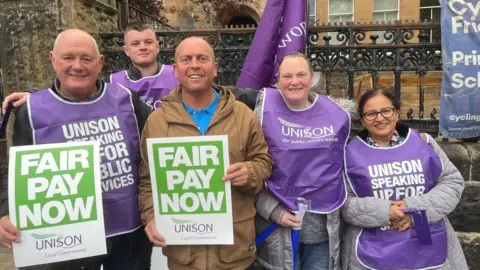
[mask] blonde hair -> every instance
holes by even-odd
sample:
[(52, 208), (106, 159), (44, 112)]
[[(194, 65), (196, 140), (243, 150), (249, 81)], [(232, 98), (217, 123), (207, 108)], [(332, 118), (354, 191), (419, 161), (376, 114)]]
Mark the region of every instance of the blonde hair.
[(279, 65), (279, 70), (280, 68), (285, 59), (294, 58), (300, 58), (304, 59), (307, 63), (309, 68), (310, 73), (313, 75), (313, 68), (312, 68), (310, 60), (303, 54), (299, 52), (293, 52), (285, 55), (282, 59)]

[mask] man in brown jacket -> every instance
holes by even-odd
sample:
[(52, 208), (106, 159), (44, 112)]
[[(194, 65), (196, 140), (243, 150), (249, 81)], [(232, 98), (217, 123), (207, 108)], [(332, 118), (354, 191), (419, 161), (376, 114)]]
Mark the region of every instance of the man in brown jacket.
[[(245, 270), (254, 262), (256, 249), (254, 244), (255, 236), (254, 218), (256, 211), (254, 205), (254, 195), (262, 188), (264, 179), (270, 175), (272, 164), (272, 158), (269, 154), (262, 130), (254, 113), (245, 105), (235, 100), (235, 96), (226, 88), (212, 84), (217, 71), (213, 50), (207, 42), (197, 37), (186, 38), (176, 49), (174, 71), (180, 85), (162, 100), (162, 106), (151, 114), (146, 123), (141, 137), (141, 157), (139, 197), (139, 204), (143, 222), (146, 226), (146, 232), (151, 242), (158, 246), (162, 246), (164, 255), (168, 257), (168, 266), (170, 270), (185, 269), (234, 269)], [(166, 137), (200, 136), (203, 135), (228, 135), (230, 164), (223, 181), (231, 181), (234, 230), (234, 245), (200, 246), (166, 246), (165, 238), (156, 230), (146, 142), (146, 138)]]

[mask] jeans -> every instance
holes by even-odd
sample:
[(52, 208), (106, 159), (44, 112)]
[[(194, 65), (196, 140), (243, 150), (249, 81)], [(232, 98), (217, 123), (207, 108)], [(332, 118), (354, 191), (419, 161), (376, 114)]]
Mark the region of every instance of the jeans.
[(150, 264), (152, 249), (152, 245), (145, 234), (144, 227), (141, 227), (133, 232), (121, 235), (110, 237), (106, 239), (107, 249), (107, 254), (98, 256), (48, 264), (20, 268), (20, 270), (99, 270), (103, 264), (103, 270), (150, 270)]
[[(329, 242), (328, 241), (315, 244), (307, 244), (299, 243), (298, 255), (299, 259), (297, 261), (297, 265), (296, 269), (305, 270), (328, 270), (329, 264)], [(300, 262), (298, 266), (298, 261)]]

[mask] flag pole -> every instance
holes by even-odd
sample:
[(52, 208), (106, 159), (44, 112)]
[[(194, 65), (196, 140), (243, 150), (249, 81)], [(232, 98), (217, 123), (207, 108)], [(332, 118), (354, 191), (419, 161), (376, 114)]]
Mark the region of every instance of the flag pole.
[(6, 131), (9, 118), (10, 115), (13, 108), (13, 102), (8, 102), (6, 111), (0, 124), (0, 139), (1, 139), (5, 136), (6, 139)]
[[(305, 55), (308, 59), (308, 52), (309, 34), (310, 23), (309, 19), (310, 11), (310, 6), (309, 1), (313, 1), (311, 0), (304, 0), (306, 1), (305, 16), (305, 23), (307, 27), (306, 36), (306, 40), (305, 47), (304, 52), (305, 50)], [(316, 10), (315, 13), (316, 15)], [(315, 17), (316, 19), (316, 16)]]

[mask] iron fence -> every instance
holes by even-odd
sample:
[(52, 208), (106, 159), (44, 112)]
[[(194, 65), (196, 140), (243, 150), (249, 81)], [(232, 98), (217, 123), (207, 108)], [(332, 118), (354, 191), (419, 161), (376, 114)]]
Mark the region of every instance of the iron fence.
[(134, 21), (137, 22), (139, 21), (147, 23), (153, 27), (156, 31), (169, 29), (171, 30), (174, 28), (168, 24), (166, 18), (153, 15), (148, 13), (144, 10), (128, 3), (128, 1), (122, 0), (117, 0), (118, 19), (118, 29), (124, 29), (130, 23)]
[[(332, 77), (334, 73), (345, 74), (348, 78), (347, 94), (348, 98), (354, 98), (355, 91), (354, 86), (355, 78), (360, 74), (367, 74), (371, 77), (372, 87), (377, 87), (379, 76), (385, 72), (394, 74), (394, 89), (396, 98), (402, 101), (402, 74), (407, 72), (417, 74), (419, 78), (418, 90), (419, 88), (418, 108), (410, 107), (407, 114), (407, 120), (412, 127), (436, 135), (438, 131), (437, 109), (433, 108), (432, 112), (425, 112), (425, 91), (424, 78), (430, 71), (442, 71), (442, 59), (440, 37), (440, 24), (436, 22), (407, 22), (396, 21), (391, 23), (356, 23), (315, 25), (309, 27), (308, 42), (306, 53), (311, 61), (314, 70), (322, 73), (325, 78), (325, 90), (327, 94), (331, 94)], [(255, 29), (250, 27), (227, 27), (220, 29), (172, 30), (156, 32), (161, 48), (159, 59), (160, 63), (171, 64), (174, 60), (174, 52), (177, 45), (185, 38), (191, 36), (199, 36), (204, 38), (211, 44), (214, 49), (219, 66), (218, 76), (216, 82), (223, 85), (235, 85), (254, 35)], [(123, 34), (118, 32), (101, 33), (103, 51), (106, 56), (105, 73), (109, 73), (127, 68), (129, 64), (129, 60), (121, 49), (123, 45)], [(359, 127), (358, 121), (353, 127)]]

